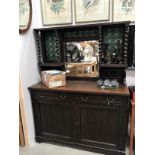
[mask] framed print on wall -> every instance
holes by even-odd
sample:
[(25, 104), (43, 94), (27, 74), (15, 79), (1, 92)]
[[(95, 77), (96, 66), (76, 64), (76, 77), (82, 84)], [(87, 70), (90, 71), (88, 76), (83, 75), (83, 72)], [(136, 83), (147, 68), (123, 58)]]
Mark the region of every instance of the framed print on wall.
[(47, 25), (60, 24), (68, 24), (72, 23), (72, 6), (71, 1), (73, 0), (41, 0), (42, 12), (42, 19), (43, 25)]
[(110, 8), (109, 2), (110, 4), (109, 0), (75, 0), (75, 21), (76, 23), (85, 22), (94, 22), (105, 21), (109, 20), (109, 10), (110, 12), (109, 6)]
[(134, 22), (135, 20), (135, 0), (113, 0), (113, 20), (114, 22), (125, 21), (130, 21)]
[(19, 33), (23, 33), (27, 32), (30, 27), (32, 18), (32, 4), (31, 0), (19, 0)]

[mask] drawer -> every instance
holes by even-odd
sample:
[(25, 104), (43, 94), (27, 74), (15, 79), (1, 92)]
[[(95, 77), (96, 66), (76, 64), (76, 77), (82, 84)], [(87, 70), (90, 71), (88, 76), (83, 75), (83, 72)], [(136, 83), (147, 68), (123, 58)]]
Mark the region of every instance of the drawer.
[(92, 95), (88, 94), (90, 95), (83, 94), (79, 94), (75, 97), (77, 101), (77, 102), (82, 103), (80, 102), (85, 103), (100, 104), (108, 104), (108, 102), (112, 104), (119, 103), (123, 103), (125, 102), (125, 98), (122, 96), (105, 95)]
[(33, 95), (33, 98), (43, 102), (44, 101), (56, 101), (60, 103), (67, 102), (72, 103), (74, 102), (78, 104), (82, 103), (93, 104), (99, 104), (110, 105), (108, 104), (114, 105), (123, 104), (127, 103), (127, 101), (125, 97), (120, 95), (107, 95), (91, 94), (67, 93), (59, 92), (41, 91), (34, 91), (32, 97)]
[(68, 101), (72, 100), (72, 99), (69, 94), (63, 93), (51, 92), (47, 91), (49, 92), (45, 91), (35, 91), (33, 94), (33, 98), (36, 98), (34, 99), (45, 101), (46, 100), (51, 101), (49, 100), (54, 101), (52, 100), (57, 101)]

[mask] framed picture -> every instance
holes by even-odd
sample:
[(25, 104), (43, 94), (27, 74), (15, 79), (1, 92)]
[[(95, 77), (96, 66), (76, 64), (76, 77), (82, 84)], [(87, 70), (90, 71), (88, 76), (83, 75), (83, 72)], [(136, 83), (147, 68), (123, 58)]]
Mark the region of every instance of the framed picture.
[(19, 0), (19, 33), (25, 33), (30, 28), (32, 17), (32, 4), (31, 0)]
[(72, 23), (72, 6), (71, 1), (73, 0), (41, 0), (42, 14), (42, 19), (43, 25), (62, 24), (68, 24)]
[(79, 23), (82, 22), (94, 22), (105, 21), (109, 20), (109, 10), (110, 12), (109, 6), (110, 8), (109, 2), (110, 4), (109, 0), (75, 0), (75, 22)]
[(130, 21), (134, 22), (135, 20), (135, 0), (113, 0), (113, 20), (114, 22), (125, 21)]

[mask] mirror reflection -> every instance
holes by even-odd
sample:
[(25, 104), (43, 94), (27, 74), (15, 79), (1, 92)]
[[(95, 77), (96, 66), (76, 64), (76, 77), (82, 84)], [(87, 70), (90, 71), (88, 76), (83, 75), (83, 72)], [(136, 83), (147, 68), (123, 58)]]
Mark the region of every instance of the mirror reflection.
[(99, 55), (99, 42), (96, 40), (92, 40), (94, 41), (90, 41), (72, 42), (67, 42), (65, 43), (66, 47), (66, 68), (67, 76), (76, 77), (98, 77), (99, 75), (98, 69)]

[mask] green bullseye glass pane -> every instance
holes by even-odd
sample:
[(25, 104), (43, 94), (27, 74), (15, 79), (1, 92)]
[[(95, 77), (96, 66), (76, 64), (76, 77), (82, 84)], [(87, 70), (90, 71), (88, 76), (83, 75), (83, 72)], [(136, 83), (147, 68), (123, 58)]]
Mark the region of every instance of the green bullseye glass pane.
[(46, 53), (47, 61), (56, 61), (57, 59), (56, 44), (56, 40), (55, 33), (48, 33), (45, 37), (45, 41)]
[(107, 48), (106, 50), (108, 50), (105, 52), (111, 53), (115, 52), (118, 53), (119, 56), (122, 52), (123, 36), (123, 29), (121, 28), (110, 28), (106, 29), (103, 33), (103, 44), (105, 44)]
[(65, 38), (74, 38), (89, 37), (96, 37), (98, 33), (98, 30), (74, 30), (76, 31), (69, 32), (65, 32), (64, 35)]

